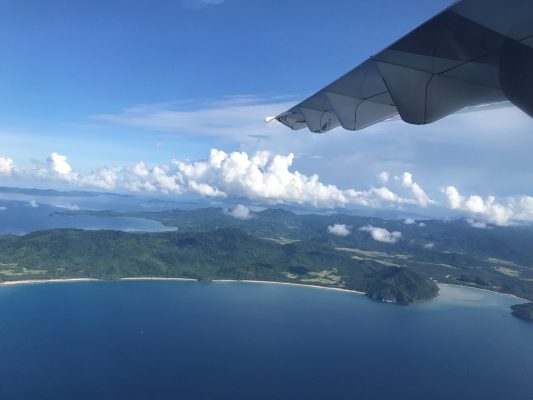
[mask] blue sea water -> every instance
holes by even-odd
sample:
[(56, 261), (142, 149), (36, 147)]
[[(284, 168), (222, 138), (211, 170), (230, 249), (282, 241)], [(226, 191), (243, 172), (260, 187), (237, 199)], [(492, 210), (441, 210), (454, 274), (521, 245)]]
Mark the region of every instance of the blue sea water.
[(115, 399), (515, 399), (533, 399), (533, 325), (511, 317), (508, 307), (517, 299), (472, 289), (443, 286), (439, 298), (412, 306), (400, 306), (376, 302), (356, 294), (309, 288), (265, 284), (156, 281), (52, 283), (0, 287), (0, 398), (12, 400)]
[(36, 207), (31, 207), (28, 202), (16, 201), (0, 200), (0, 234), (12, 234), (21, 235), (40, 230), (60, 228), (85, 229), (92, 230), (104, 229), (119, 230), (130, 232), (156, 232), (174, 230), (175, 228), (166, 226), (157, 221), (141, 218), (117, 217), (99, 217), (78, 215), (74, 216), (60, 215), (58, 212), (64, 211), (64, 208), (41, 203)]

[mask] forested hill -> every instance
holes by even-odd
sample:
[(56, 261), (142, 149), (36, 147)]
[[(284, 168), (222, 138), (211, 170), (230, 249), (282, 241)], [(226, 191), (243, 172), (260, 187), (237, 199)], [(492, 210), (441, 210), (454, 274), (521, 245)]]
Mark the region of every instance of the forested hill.
[[(160, 212), (119, 213), (108, 211), (70, 211), (63, 214), (72, 215), (126, 216), (149, 218), (177, 228), (179, 232), (193, 232), (200, 233), (222, 228), (238, 229), (257, 238), (265, 238), (284, 244), (301, 241), (300, 246), (320, 246), (338, 254), (343, 252), (354, 260), (375, 265), (402, 267), (445, 283), (467, 285), (514, 294), (533, 300), (533, 231), (532, 225), (499, 227), (489, 225), (483, 229), (471, 226), (469, 222), (463, 219), (447, 221), (439, 220), (394, 220), (339, 214), (324, 215), (306, 214), (302, 215), (279, 209), (269, 209), (258, 212), (250, 212), (244, 220), (236, 218), (222, 208), (205, 208), (193, 210), (175, 210)], [(399, 232), (402, 236), (393, 243), (375, 240), (368, 231), (360, 228), (371, 227), (385, 228), (389, 232)], [(332, 235), (327, 228), (336, 224), (344, 224), (350, 231), (343, 237)]]
[[(473, 228), (466, 219), (448, 220), (418, 220), (406, 225), (405, 220), (396, 220), (340, 214), (319, 215), (315, 214), (298, 214), (281, 209), (268, 209), (258, 212), (251, 212), (246, 219), (237, 219), (221, 208), (202, 208), (193, 210), (174, 210), (159, 212), (129, 212), (123, 213), (112, 211), (63, 211), (61, 215), (79, 215), (121, 217), (136, 217), (156, 220), (168, 226), (175, 227), (182, 232), (199, 232), (225, 228), (236, 228), (258, 237), (285, 238), (292, 240), (308, 240), (312, 238), (326, 238), (339, 245), (357, 245), (369, 250), (383, 250), (401, 253), (405, 251), (412, 252), (429, 245), (434, 252), (452, 252), (478, 258), (496, 258), (533, 268), (533, 226), (513, 226), (501, 227), (488, 225), (485, 229)], [(367, 232), (357, 230), (368, 225), (384, 228), (390, 231), (400, 231), (403, 238), (392, 246), (372, 239)], [(350, 227), (351, 233), (345, 238), (328, 235), (328, 225), (343, 224)]]
[(13, 236), (0, 237), (0, 275), (5, 280), (28, 278), (35, 279), (85, 277), (108, 279), (127, 277), (188, 277), (201, 280), (224, 279), (249, 279), (299, 283), (351, 289), (372, 293), (373, 298), (395, 301), (405, 303), (435, 296), (438, 290), (434, 283), (425, 276), (400, 268), (393, 267), (396, 280), (390, 280), (386, 288), (381, 286), (381, 276), (390, 275), (390, 267), (370, 260), (355, 260), (348, 253), (314, 242), (296, 242), (283, 245), (271, 240), (258, 238), (236, 229), (220, 229), (207, 232), (179, 233), (128, 233), (115, 231), (54, 230), (36, 232), (21, 237)]

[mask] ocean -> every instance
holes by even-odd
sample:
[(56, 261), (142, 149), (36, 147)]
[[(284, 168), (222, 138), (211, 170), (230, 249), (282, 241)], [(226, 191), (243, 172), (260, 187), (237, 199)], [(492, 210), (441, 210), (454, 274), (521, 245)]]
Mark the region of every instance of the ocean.
[(59, 204), (61, 207), (54, 206), (42, 203), (35, 207), (30, 206), (28, 202), (0, 200), (0, 235), (10, 234), (21, 235), (40, 230), (63, 228), (97, 230), (102, 229), (119, 230), (129, 232), (158, 232), (175, 230), (175, 228), (166, 226), (157, 221), (141, 218), (119, 217), (101, 217), (77, 215), (73, 216), (59, 214), (68, 206), (75, 207), (70, 204)]
[(357, 294), (304, 287), (247, 283), (208, 283), (165, 281), (99, 281), (0, 286), (0, 400), (131, 399), (514, 399), (533, 399), (533, 325), (512, 317), (508, 307), (518, 301), (508, 296), (474, 289), (443, 286), (437, 299), (409, 306), (381, 303)]

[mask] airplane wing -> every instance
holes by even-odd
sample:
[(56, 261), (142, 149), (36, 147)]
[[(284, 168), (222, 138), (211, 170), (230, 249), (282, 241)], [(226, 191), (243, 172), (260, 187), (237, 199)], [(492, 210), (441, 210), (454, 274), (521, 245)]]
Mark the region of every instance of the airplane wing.
[(308, 127), (311, 132), (322, 133), (340, 126), (348, 130), (358, 130), (398, 115), (406, 122), (413, 124), (428, 124), (467, 107), (483, 109), (483, 106), (509, 101), (533, 117), (533, 0), (461, 0), (423, 24), (332, 83), (274, 119), (295, 130)]

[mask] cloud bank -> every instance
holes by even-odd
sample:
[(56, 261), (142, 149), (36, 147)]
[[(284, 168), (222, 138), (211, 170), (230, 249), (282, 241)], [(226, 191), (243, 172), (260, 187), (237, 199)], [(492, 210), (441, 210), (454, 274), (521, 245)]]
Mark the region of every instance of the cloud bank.
[(478, 228), (484, 222), (490, 223), (496, 225), (506, 225), (514, 221), (529, 222), (533, 222), (533, 196), (508, 197), (504, 204), (497, 202), (494, 196), (488, 196), (484, 198), (478, 195), (464, 196), (453, 186), (448, 186), (442, 190), (446, 197), (448, 207), (453, 210), (457, 210), (464, 211), (478, 219)]
[[(405, 197), (385, 187), (372, 187), (367, 190), (345, 189), (321, 182), (318, 175), (306, 175), (292, 168), (295, 155), (273, 155), (268, 152), (260, 151), (252, 155), (242, 152), (227, 153), (213, 148), (206, 160), (188, 162), (173, 160), (169, 165), (157, 165), (149, 167), (142, 161), (132, 166), (122, 167), (101, 167), (87, 174), (78, 173), (72, 168), (66, 156), (53, 152), (44, 163), (23, 173), (41, 178), (53, 179), (84, 187), (92, 187), (105, 190), (123, 189), (133, 191), (161, 192), (179, 194), (190, 192), (213, 198), (243, 198), (254, 201), (272, 204), (288, 203), (330, 208), (351, 205), (377, 207), (408, 204), (424, 207), (431, 201), (421, 197), (419, 193), (407, 191)], [(403, 183), (397, 187), (402, 190)]]
[[(502, 202), (491, 196), (484, 198), (478, 195), (463, 196), (455, 186), (448, 186), (437, 193), (442, 199), (431, 196), (417, 183), (410, 171), (391, 178), (388, 173), (380, 173), (379, 178), (380, 184), (365, 189), (343, 188), (323, 182), (317, 174), (307, 175), (293, 168), (295, 156), (291, 153), (284, 155), (261, 151), (250, 154), (243, 152), (226, 152), (212, 148), (207, 159), (195, 161), (174, 160), (168, 164), (148, 165), (142, 161), (130, 166), (111, 167), (103, 166), (88, 173), (81, 173), (75, 170), (66, 156), (55, 152), (42, 162), (36, 162), (29, 168), (18, 167), (10, 157), (0, 157), (0, 174), (7, 176), (13, 175), (61, 182), (76, 186), (106, 190), (124, 190), (136, 192), (158, 192), (177, 195), (192, 193), (211, 198), (230, 199), (242, 199), (263, 204), (296, 204), (324, 208), (346, 207), (350, 206), (401, 209), (406, 206), (419, 208), (438, 207), (464, 213), (480, 224), (506, 225), (517, 222), (533, 222), (533, 196), (511, 197)], [(248, 218), (244, 205), (238, 206), (229, 213), (237, 218)], [(414, 220), (406, 219), (405, 224), (415, 224)], [(385, 233), (376, 230), (378, 238)]]

